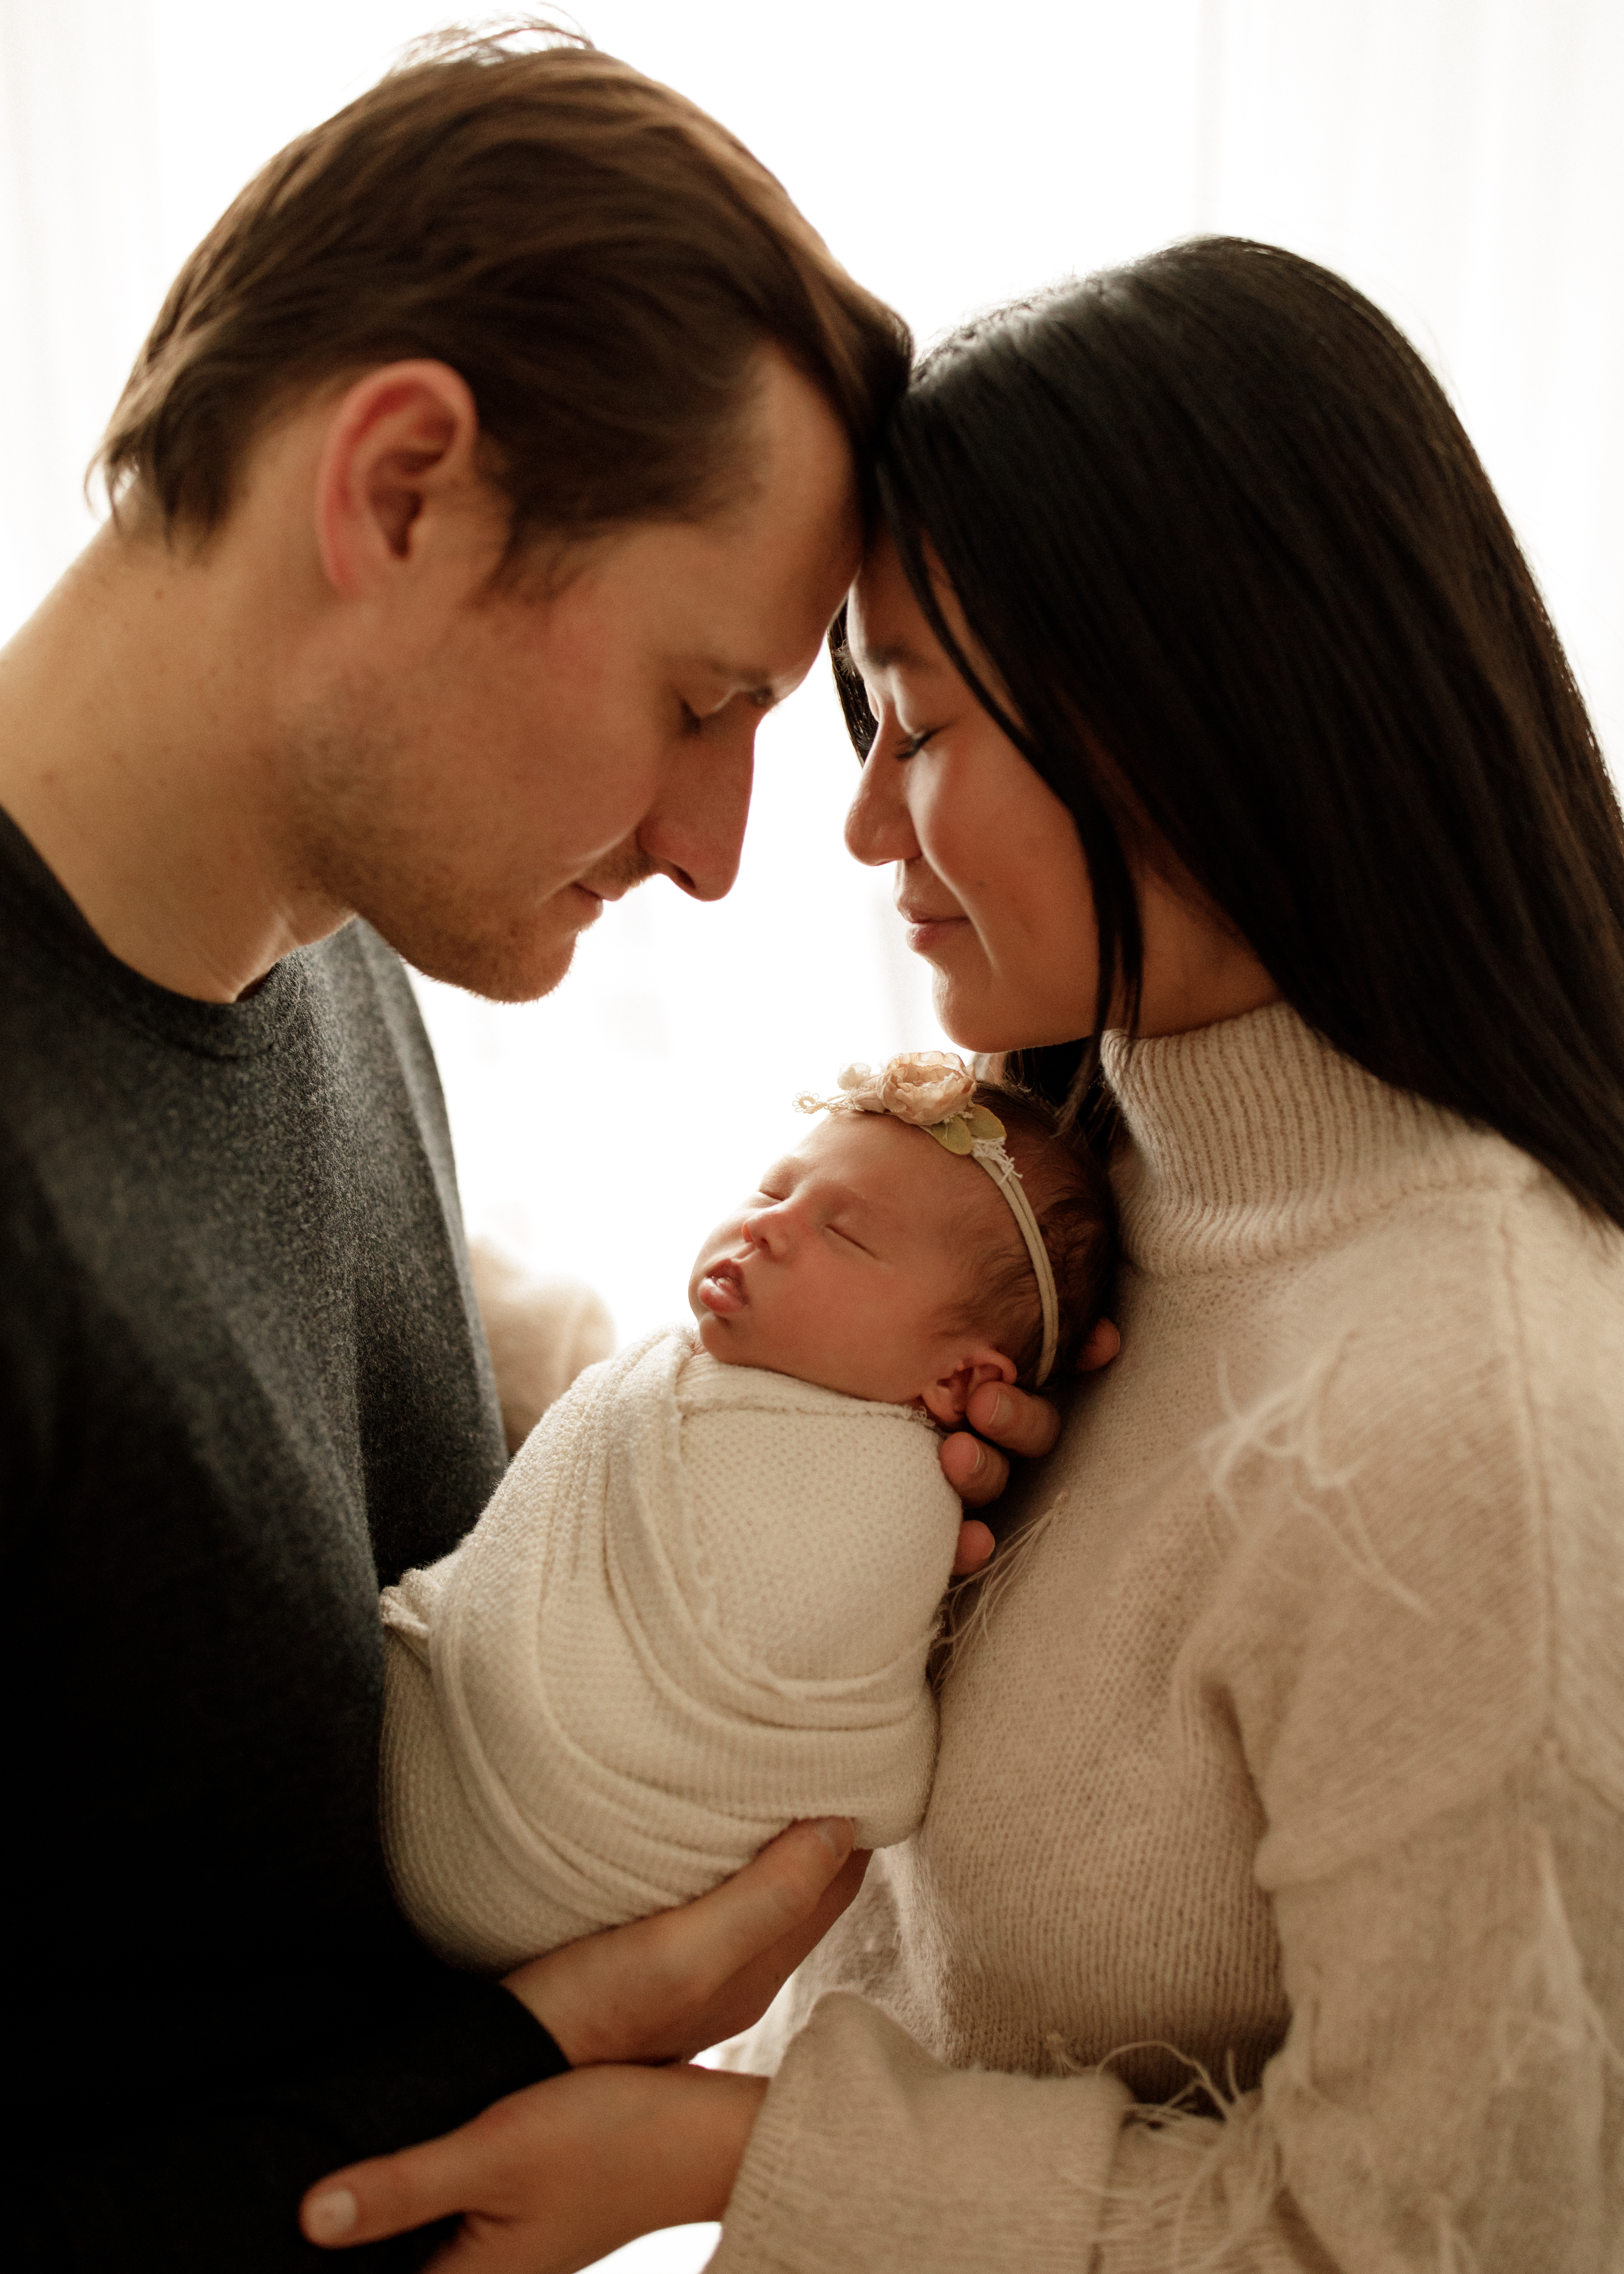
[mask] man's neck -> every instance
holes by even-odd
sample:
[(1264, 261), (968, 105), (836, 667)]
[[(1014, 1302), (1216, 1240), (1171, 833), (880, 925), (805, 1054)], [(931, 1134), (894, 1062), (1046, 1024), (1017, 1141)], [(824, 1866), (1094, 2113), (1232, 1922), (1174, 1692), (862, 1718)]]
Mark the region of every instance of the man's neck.
[(274, 798), (273, 674), (282, 627), (265, 621), (249, 580), (216, 558), (205, 572), (189, 548), (106, 528), (0, 655), (0, 801), (112, 953), (146, 976), (177, 992), (209, 1001), (235, 1001), (291, 949), (335, 930), (348, 913), (290, 881), (296, 870)]

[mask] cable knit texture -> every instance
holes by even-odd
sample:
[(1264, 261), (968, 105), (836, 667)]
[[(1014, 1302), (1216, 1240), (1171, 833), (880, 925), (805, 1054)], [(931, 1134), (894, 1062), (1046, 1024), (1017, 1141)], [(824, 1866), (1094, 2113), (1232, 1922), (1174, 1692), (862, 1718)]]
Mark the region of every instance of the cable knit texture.
[(478, 1524), (454, 1554), (387, 1592), (384, 1823), (391, 1870), (407, 1913), (436, 1952), (459, 1964), (498, 1971), (581, 1934), (690, 1899), (730, 1875), (794, 1818), (850, 1814), (865, 1846), (898, 1841), (920, 1822), (929, 1787), (936, 1727), (924, 1666), (956, 1545), (959, 1504), (940, 1473), (936, 1429), (922, 1413), (715, 1361), (680, 1328), (654, 1334), (583, 1375), (530, 1436)]
[(1280, 2268), (1327, 2274), (1619, 2274), (1624, 2241), (1624, 1242), (1507, 1142), (1375, 1081), (1279, 1005), (1213, 1029), (1106, 1050), (1126, 1131), (1116, 1172), (1125, 1225), (1122, 1358), (1078, 1393), (1057, 1453), (1028, 1479), (1016, 1530), (943, 1686), (937, 1779), (920, 1833), (876, 1862), (858, 1902), (788, 1987), (741, 2063), (778, 2068), (731, 2202), (716, 2274), (1173, 2273)]

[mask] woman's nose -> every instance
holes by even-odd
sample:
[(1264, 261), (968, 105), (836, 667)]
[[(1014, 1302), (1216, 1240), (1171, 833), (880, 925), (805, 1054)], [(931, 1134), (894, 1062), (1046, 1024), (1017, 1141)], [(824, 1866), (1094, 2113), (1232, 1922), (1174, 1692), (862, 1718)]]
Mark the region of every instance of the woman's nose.
[(917, 858), (921, 850), (905, 796), (906, 766), (882, 755), (877, 742), (864, 764), (858, 789), (846, 819), (845, 839), (848, 850), (859, 862), (876, 866)]

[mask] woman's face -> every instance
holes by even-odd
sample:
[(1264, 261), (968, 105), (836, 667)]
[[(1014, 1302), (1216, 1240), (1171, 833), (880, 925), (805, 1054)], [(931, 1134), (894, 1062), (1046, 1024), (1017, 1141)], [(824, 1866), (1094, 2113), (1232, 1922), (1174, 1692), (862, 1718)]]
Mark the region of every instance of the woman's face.
[(1097, 975), (1095, 915), (1087, 871), (1072, 816), (986, 712), (944, 652), (910, 588), (893, 546), (883, 538), (869, 554), (854, 589), (848, 619), (850, 647), (880, 727), (845, 827), (848, 848), (866, 864), (896, 863), (895, 899), (914, 949), (934, 965), (936, 1013), (947, 1035), (966, 1050), (993, 1051), (1071, 1040), (1092, 1028)]

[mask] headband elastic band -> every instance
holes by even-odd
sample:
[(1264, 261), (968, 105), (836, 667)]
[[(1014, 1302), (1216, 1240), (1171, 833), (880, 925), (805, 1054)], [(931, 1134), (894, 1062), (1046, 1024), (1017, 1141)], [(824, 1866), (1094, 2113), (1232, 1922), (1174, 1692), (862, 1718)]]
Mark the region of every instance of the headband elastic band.
[(1010, 1208), (1026, 1244), (1038, 1286), (1043, 1329), (1041, 1356), (1034, 1379), (1035, 1387), (1041, 1387), (1050, 1374), (1058, 1346), (1058, 1298), (1052, 1267), (1035, 1214), (1026, 1193), (1019, 1172), (1002, 1140), (974, 1140), (973, 1158), (990, 1175)]

